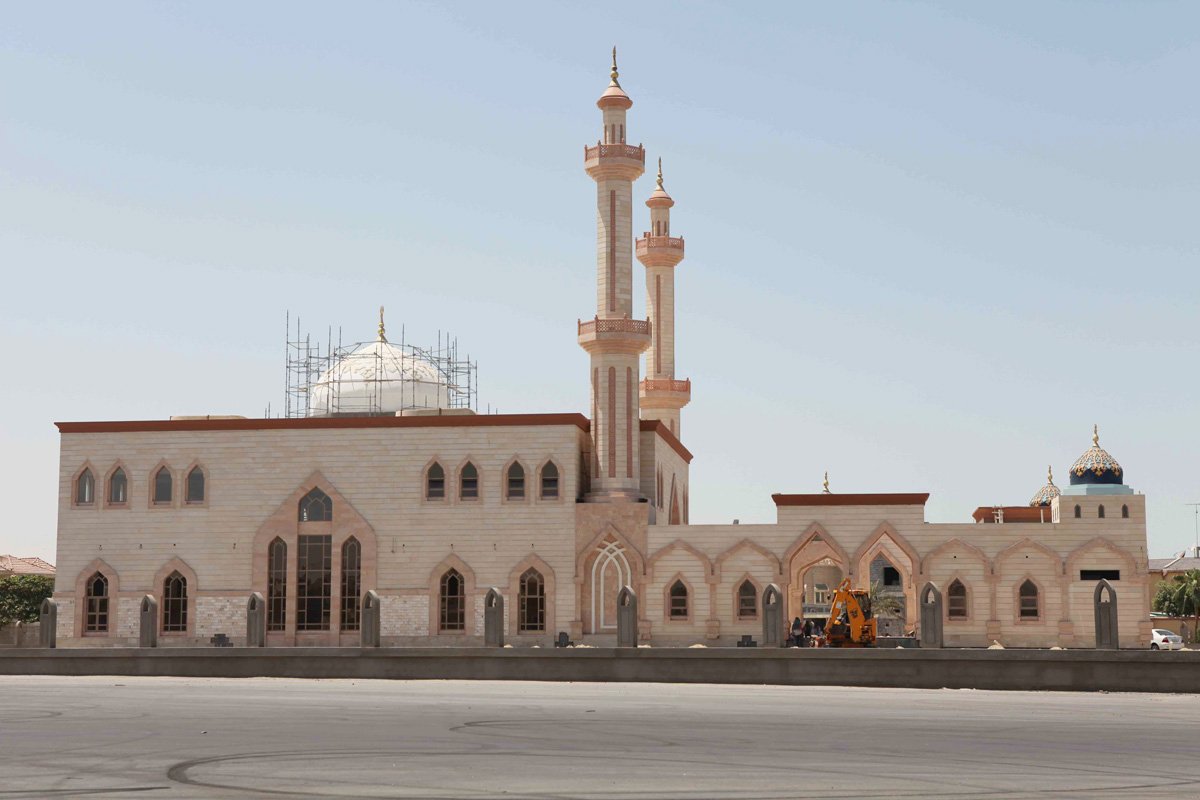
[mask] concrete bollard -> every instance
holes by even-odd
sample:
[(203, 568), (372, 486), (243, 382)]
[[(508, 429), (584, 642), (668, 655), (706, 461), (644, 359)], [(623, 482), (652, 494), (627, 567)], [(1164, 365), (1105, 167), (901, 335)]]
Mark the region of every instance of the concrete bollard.
[(617, 595), (617, 646), (636, 648), (638, 631), (638, 598), (631, 586), (624, 586)]
[(772, 582), (764, 589), (762, 597), (762, 627), (763, 647), (772, 648), (784, 647), (785, 642), (783, 596), (779, 587)]
[(1096, 637), (1095, 648), (1100, 649), (1119, 649), (1118, 612), (1117, 596), (1115, 589), (1107, 579), (1101, 579), (1098, 583), (1094, 592), (1095, 631)]
[(41, 646), (47, 648), (56, 648), (57, 613), (58, 609), (57, 601), (51, 598), (46, 598), (41, 605), (39, 638)]
[(380, 647), (381, 631), (381, 619), (380, 598), (374, 590), (367, 590), (362, 597), (360, 629), (361, 633), (360, 645), (365, 648), (370, 647), (376, 648)]
[(262, 594), (258, 592), (252, 592), (247, 602), (246, 647), (265, 647), (266, 639), (266, 602)]
[(153, 648), (157, 646), (158, 630), (158, 602), (153, 595), (147, 594), (141, 600), (139, 611), (140, 623), (139, 646)]
[(919, 641), (921, 648), (931, 648), (935, 649), (944, 647), (943, 636), (943, 598), (941, 593), (934, 583), (928, 582), (921, 591), (920, 600), (920, 623), (921, 627)]
[(484, 603), (484, 645), (490, 647), (504, 647), (504, 597), (498, 588), (492, 587), (486, 593)]

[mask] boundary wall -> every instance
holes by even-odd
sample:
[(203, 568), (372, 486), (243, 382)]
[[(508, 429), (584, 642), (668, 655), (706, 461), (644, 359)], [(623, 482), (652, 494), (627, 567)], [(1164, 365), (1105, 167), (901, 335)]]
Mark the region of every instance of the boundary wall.
[(46, 649), (0, 652), (0, 675), (96, 675), (248, 678), (252, 677), (578, 681), (860, 686), (893, 688), (1153, 692), (1192, 693), (1200, 691), (1200, 652), (1060, 650), (897, 650), (640, 648), (632, 649), (359, 648), (299, 647), (292, 648)]

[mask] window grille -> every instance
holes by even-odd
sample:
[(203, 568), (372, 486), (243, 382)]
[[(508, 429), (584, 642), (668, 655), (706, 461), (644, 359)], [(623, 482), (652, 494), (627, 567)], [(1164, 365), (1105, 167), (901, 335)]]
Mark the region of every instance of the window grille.
[(445, 498), (445, 476), (443, 468), (436, 462), (431, 465), (427, 471), (427, 484), (426, 495), (427, 499), (438, 500)]
[(109, 609), (108, 582), (107, 578), (101, 573), (95, 573), (88, 581), (86, 587), (86, 609), (85, 632), (94, 633), (107, 633), (109, 624), (108, 613)]
[(205, 495), (205, 476), (202, 469), (197, 466), (192, 469), (188, 474), (185, 486), (185, 502), (193, 504), (203, 503)]
[(758, 618), (757, 603), (757, 589), (753, 583), (747, 579), (740, 586), (738, 590), (738, 620), (754, 620)]
[(123, 505), (127, 503), (128, 497), (128, 480), (124, 469), (118, 468), (111, 476), (109, 480), (108, 495), (108, 501), (110, 505)]
[(442, 576), (439, 595), (440, 617), (439, 630), (444, 631), (465, 631), (465, 587), (462, 575), (456, 569), (451, 569)]
[(688, 615), (688, 592), (686, 587), (681, 580), (676, 580), (669, 590), (669, 618), (673, 620), (687, 619)]
[(299, 522), (327, 522), (332, 521), (332, 500), (320, 489), (315, 487), (299, 501)]
[(165, 579), (163, 587), (162, 614), (162, 629), (163, 633), (180, 632), (187, 632), (187, 589), (186, 580), (177, 570)]
[(286, 618), (287, 551), (286, 544), (280, 539), (275, 539), (270, 545), (268, 551), (267, 631), (284, 631)]
[(169, 469), (163, 466), (156, 474), (154, 480), (154, 485), (153, 502), (157, 504), (168, 504), (172, 502), (173, 480)]
[(362, 593), (361, 574), (361, 546), (357, 538), (351, 537), (343, 544), (342, 551), (341, 584), (341, 631), (359, 631), (361, 624), (361, 597)]
[(85, 469), (79, 476), (77, 480), (76, 493), (76, 504), (81, 505), (89, 505), (93, 503), (94, 499), (94, 488), (95, 480), (91, 470)]
[(518, 620), (518, 632), (542, 632), (546, 630), (545, 613), (545, 588), (543, 576), (535, 569), (530, 568), (520, 577)]
[(298, 539), (296, 631), (329, 630), (331, 605), (331, 535), (300, 535)]
[(541, 476), (541, 497), (544, 499), (552, 499), (559, 497), (559, 472), (557, 466), (552, 462), (548, 462), (543, 466)]
[(1035, 619), (1040, 616), (1039, 597), (1038, 587), (1031, 580), (1026, 580), (1021, 586), (1019, 592), (1019, 613), (1021, 619)]
[(522, 466), (518, 463), (514, 462), (509, 468), (507, 474), (507, 498), (511, 500), (517, 500), (524, 499), (525, 495), (525, 472)]
[(473, 464), (467, 463), (461, 470), (460, 498), (464, 499), (476, 499), (478, 496), (478, 470)]
[(947, 614), (950, 619), (964, 619), (968, 617), (967, 600), (967, 593), (965, 585), (956, 578), (947, 589)]

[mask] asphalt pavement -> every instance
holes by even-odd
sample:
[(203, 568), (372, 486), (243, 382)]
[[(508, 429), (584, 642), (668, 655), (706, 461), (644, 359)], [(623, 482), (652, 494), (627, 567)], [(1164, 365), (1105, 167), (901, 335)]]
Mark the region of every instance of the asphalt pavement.
[(604, 800), (830, 798), (1200, 798), (1200, 696), (869, 689), (821, 687), (430, 681), (423, 682), (279, 679), (69, 678), (0, 677), (0, 798), (331, 798), (595, 798)]

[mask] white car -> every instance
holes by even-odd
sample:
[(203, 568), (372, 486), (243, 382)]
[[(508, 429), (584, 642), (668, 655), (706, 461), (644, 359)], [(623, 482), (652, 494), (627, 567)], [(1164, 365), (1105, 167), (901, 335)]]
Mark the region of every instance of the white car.
[(1180, 636), (1168, 630), (1158, 629), (1152, 630), (1152, 642), (1150, 646), (1151, 650), (1158, 650), (1162, 649), (1173, 650), (1183, 649), (1184, 645)]

